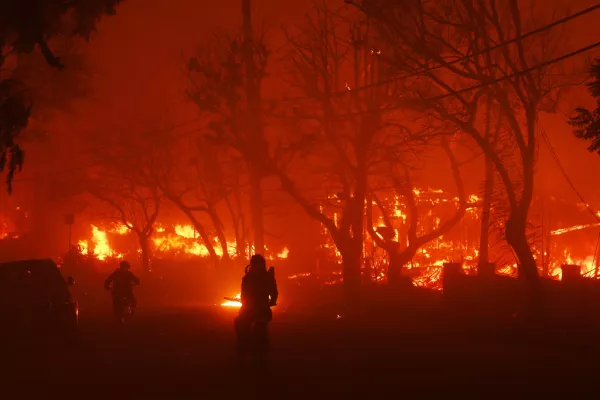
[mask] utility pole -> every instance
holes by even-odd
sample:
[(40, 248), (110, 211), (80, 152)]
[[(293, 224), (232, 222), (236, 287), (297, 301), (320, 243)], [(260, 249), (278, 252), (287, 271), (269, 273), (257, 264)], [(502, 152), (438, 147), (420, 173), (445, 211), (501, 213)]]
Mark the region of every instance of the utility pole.
[(4, 226), (5, 224), (5, 216), (4, 197), (1, 188), (0, 190), (0, 239), (3, 239), (5, 236)]
[(249, 168), (250, 188), (250, 201), (255, 252), (262, 255), (265, 249), (264, 240), (263, 211), (262, 181), (264, 176), (263, 167), (264, 160), (263, 155), (266, 149), (261, 147), (266, 146), (262, 137), (260, 101), (260, 79), (258, 75), (255, 57), (255, 42), (252, 23), (251, 0), (242, 0), (243, 32), (243, 56), (245, 67), (245, 90), (247, 102), (246, 119), (243, 135), (244, 147)]
[(546, 243), (545, 239), (546, 235), (545, 218), (544, 199), (542, 196), (541, 203), (541, 207), (540, 205), (541, 211), (541, 250), (542, 272), (542, 276), (547, 278), (548, 274), (548, 262), (546, 252)]
[(65, 222), (68, 226), (68, 242), (69, 248), (68, 246), (69, 252), (72, 247), (72, 227), (74, 223), (74, 214), (66, 214), (65, 217)]
[[(482, 201), (481, 222), (480, 234), (479, 257), (478, 264), (485, 264), (489, 263), (489, 234), (491, 215), (491, 205), (493, 193), (494, 179), (494, 168), (493, 163), (490, 157), (485, 156), (485, 170), (484, 193)], [(488, 98), (486, 106), (485, 139), (488, 143), (493, 143), (493, 139), (491, 131), (492, 115), (492, 100)], [(498, 127), (500, 123), (498, 120)]]
[(251, 4), (251, 0), (242, 0), (243, 27), (244, 47), (244, 61), (246, 69), (246, 90), (248, 97), (248, 103), (249, 111), (253, 112), (259, 109), (260, 94), (259, 92), (256, 68), (254, 57), (254, 36), (252, 23)]

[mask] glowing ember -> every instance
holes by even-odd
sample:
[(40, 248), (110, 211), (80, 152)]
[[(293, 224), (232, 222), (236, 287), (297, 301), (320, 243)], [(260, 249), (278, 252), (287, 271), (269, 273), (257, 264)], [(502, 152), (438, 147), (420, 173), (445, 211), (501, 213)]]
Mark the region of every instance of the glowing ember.
[(517, 277), (517, 264), (512, 264), (514, 265), (508, 265), (499, 269), (496, 271), (498, 275), (513, 277)]
[(238, 293), (237, 295), (233, 297), (233, 299), (237, 299), (239, 301), (227, 300), (225, 302), (221, 303), (221, 306), (226, 307), (230, 307), (237, 308), (241, 307), (241, 293)]
[(589, 228), (596, 227), (600, 226), (600, 223), (593, 223), (591, 224), (587, 224), (577, 225), (565, 228), (558, 229), (551, 232), (550, 234), (556, 236), (564, 234), (569, 232), (581, 230)]

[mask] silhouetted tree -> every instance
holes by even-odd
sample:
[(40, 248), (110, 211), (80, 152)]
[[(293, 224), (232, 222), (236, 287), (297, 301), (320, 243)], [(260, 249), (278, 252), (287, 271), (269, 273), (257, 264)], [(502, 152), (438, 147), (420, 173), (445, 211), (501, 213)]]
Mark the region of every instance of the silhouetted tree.
[[(446, 1), (416, 0), (399, 2), (394, 0), (367, 0), (355, 2), (347, 1), (356, 4), (367, 15), (378, 21), (377, 35), (381, 41), (383, 56), (403, 79), (415, 82), (414, 90), (407, 93), (397, 102), (405, 107), (410, 106), (453, 124), (457, 130), (471, 137), (491, 161), (503, 187), (507, 206), (507, 215), (503, 217), (505, 237), (517, 256), (521, 274), (530, 285), (531, 293), (538, 293), (539, 273), (528, 240), (527, 227), (529, 209), (532, 201), (537, 143), (536, 136), (538, 114), (542, 110), (552, 110), (558, 92), (557, 87), (564, 78), (557, 74), (551, 74), (539, 64), (548, 60), (551, 53), (556, 50), (556, 40), (548, 33), (522, 37), (526, 30), (535, 28), (533, 15), (523, 16), (524, 9), (518, 0), (508, 0), (502, 6), (491, 0)], [(476, 124), (486, 99), (491, 99), (502, 111), (504, 120), (510, 129), (500, 138), (504, 145), (512, 145), (512, 151), (501, 153), (486, 139), (485, 132)]]
[(21, 170), (24, 160), (24, 153), (16, 141), (18, 135), (27, 125), (30, 114), (31, 106), (27, 93), (25, 85), (21, 82), (15, 79), (4, 79), (0, 83), (0, 172), (7, 170), (6, 182), (9, 195), (12, 191), (12, 180), (15, 173)]
[[(50, 48), (47, 41), (58, 35), (82, 36), (88, 40), (99, 19), (105, 15), (114, 15), (116, 6), (123, 0), (97, 0), (75, 1), (51, 0), (5, 0), (0, 3), (0, 17), (2, 21), (2, 29), (0, 33), (0, 66), (2, 69), (8, 56), (32, 53), (37, 46), (49, 66), (59, 69), (65, 68), (62, 61)], [(24, 159), (23, 152), (15, 139), (27, 125), (31, 109), (31, 99), (26, 93), (25, 87), (22, 82), (14, 78), (7, 78), (0, 81), (0, 170), (7, 169), (7, 183), (9, 194), (12, 190), (11, 182), (15, 172), (21, 169)]]
[[(460, 222), (464, 215), (467, 207), (467, 201), (459, 164), (451, 150), (446, 138), (442, 138), (440, 144), (448, 157), (457, 191), (458, 202), (455, 214), (431, 231), (419, 235), (419, 209), (415, 196), (410, 171), (406, 166), (401, 166), (402, 173), (397, 172), (396, 168), (390, 173), (390, 177), (395, 184), (395, 189), (399, 198), (403, 200), (407, 206), (408, 214), (408, 229), (407, 236), (408, 244), (401, 243), (400, 237), (395, 237), (393, 228), (390, 218), (390, 211), (386, 209), (376, 195), (372, 194), (367, 201), (367, 213), (368, 219), (367, 228), (371, 237), (378, 246), (386, 250), (389, 256), (388, 277), (388, 284), (397, 285), (400, 281), (402, 269), (410, 262), (421, 247), (447, 233)], [(374, 228), (373, 223), (373, 202), (378, 205), (384, 220), (384, 227)], [(397, 167), (398, 163), (394, 163), (393, 166)]]
[(231, 187), (231, 195), (225, 198), (225, 202), (231, 218), (236, 240), (236, 253), (239, 258), (246, 256), (248, 243), (247, 236), (247, 230), (242, 191), (243, 184), (241, 180), (243, 167), (242, 168), (243, 161), (232, 157), (231, 164), (231, 179), (230, 183)]
[(190, 83), (188, 95), (196, 104), (201, 112), (210, 117), (211, 138), (215, 143), (228, 146), (238, 152), (244, 160), (250, 183), (249, 207), (252, 218), (253, 239), (255, 251), (264, 254), (263, 197), (262, 183), (268, 174), (269, 145), (265, 136), (261, 105), (261, 90), (262, 82), (266, 75), (266, 70), (269, 53), (263, 38), (256, 38), (251, 25), (249, 0), (243, 0), (243, 32), (239, 35), (218, 34), (214, 41), (198, 51), (197, 55), (189, 60), (188, 68)]
[(73, 100), (83, 99), (90, 95), (92, 89), (91, 85), (92, 81), (93, 67), (83, 52), (83, 40), (70, 36), (62, 35), (51, 39), (49, 43), (55, 51), (59, 53), (64, 64), (68, 66), (66, 71), (55, 68), (49, 68), (43, 55), (39, 51), (20, 55), (16, 58), (14, 68), (7, 72), (13, 78), (22, 82), (27, 86), (32, 102), (35, 106), (32, 110), (31, 118), (42, 124), (52, 118), (56, 111), (69, 113), (73, 111)]
[[(479, 265), (481, 265), (489, 263), (489, 242), (491, 207), (494, 184), (494, 168), (490, 157), (485, 157), (485, 174), (483, 192), (480, 231), (479, 256)], [(491, 143), (493, 139), (492, 132), (492, 102), (490, 98), (488, 98), (485, 114), (485, 140)]]
[(99, 172), (103, 176), (100, 180), (92, 174), (89, 178), (94, 187), (89, 189), (89, 193), (109, 206), (111, 210), (109, 214), (110, 219), (125, 226), (137, 237), (141, 252), (142, 266), (145, 272), (150, 270), (152, 246), (150, 240), (154, 232), (154, 225), (159, 213), (161, 201), (160, 193), (156, 187), (151, 185), (147, 186), (134, 182), (133, 176), (119, 177), (114, 180), (107, 179), (106, 171)]
[(225, 161), (222, 156), (220, 148), (207, 142), (205, 137), (195, 138), (192, 142), (183, 142), (171, 141), (170, 147), (162, 150), (163, 175), (155, 174), (154, 179), (166, 198), (172, 202), (180, 211), (184, 213), (195, 228), (206, 247), (212, 260), (216, 265), (219, 260), (212, 238), (199, 216), (203, 214), (209, 217), (213, 228), (222, 251), (221, 261), (228, 262), (230, 257), (224, 225), (217, 209), (220, 203), (224, 203), (228, 199), (229, 193), (229, 177), (224, 170)]
[(159, 214), (163, 197), (159, 187), (153, 177), (160, 174), (163, 167), (161, 158), (155, 147), (156, 143), (144, 134), (140, 135), (130, 131), (125, 134), (118, 133), (106, 134), (96, 137), (89, 153), (90, 157), (96, 166), (88, 169), (85, 175), (85, 182), (81, 183), (88, 193), (108, 205), (110, 210), (109, 218), (126, 226), (137, 237), (141, 250), (143, 270), (150, 271), (150, 266), (152, 246), (150, 240), (154, 232), (154, 225)]
[[(292, 66), (289, 82), (307, 98), (298, 104), (284, 104), (294, 126), (286, 143), (287, 154), (298, 158), (295, 162), (286, 161), (290, 166), (282, 165), (275, 157), (273, 167), (280, 179), (283, 189), (314, 219), (318, 221), (326, 228), (342, 257), (344, 286), (348, 299), (356, 299), (361, 283), (361, 269), (363, 262), (363, 246), (365, 234), (365, 203), (369, 188), (369, 178), (376, 163), (374, 146), (377, 141), (395, 128), (391, 122), (382, 118), (384, 108), (389, 104), (390, 87), (376, 86), (356, 93), (353, 88), (370, 85), (387, 78), (387, 70), (379, 59), (377, 50), (370, 41), (368, 21), (349, 22), (338, 18), (325, 4), (315, 4), (315, 9), (301, 35), (294, 37), (287, 35), (294, 48), (288, 59)], [(301, 186), (296, 184), (297, 171), (307, 168), (319, 173), (319, 178), (313, 178), (312, 183), (319, 183), (324, 191), (329, 188), (329, 193), (323, 193), (320, 204), (316, 204)], [(332, 217), (332, 208), (337, 210)]]
[(576, 115), (570, 118), (569, 124), (575, 128), (574, 133), (576, 137), (591, 142), (587, 149), (591, 152), (596, 152), (600, 155), (600, 59), (596, 59), (590, 69), (590, 74), (592, 81), (587, 83), (588, 90), (591, 95), (596, 101), (596, 108), (592, 110), (585, 108), (579, 108), (575, 109)]
[(88, 40), (96, 28), (96, 24), (103, 15), (116, 15), (116, 6), (124, 0), (97, 0), (75, 1), (51, 0), (5, 0), (0, 5), (0, 15), (3, 21), (3, 28), (0, 34), (0, 43), (3, 50), (0, 56), (0, 64), (3, 64), (8, 53), (31, 53), (38, 46), (49, 66), (61, 69), (65, 68), (59, 56), (55, 55), (48, 45), (48, 40), (57, 35), (66, 34), (83, 37)]

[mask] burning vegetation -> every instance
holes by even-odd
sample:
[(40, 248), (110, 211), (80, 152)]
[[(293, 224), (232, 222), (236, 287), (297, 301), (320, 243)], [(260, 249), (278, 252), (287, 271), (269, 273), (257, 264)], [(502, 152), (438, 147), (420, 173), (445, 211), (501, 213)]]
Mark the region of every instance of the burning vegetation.
[[(479, 242), (481, 219), (481, 197), (469, 194), (465, 207), (465, 214), (454, 228), (422, 245), (403, 268), (402, 275), (410, 278), (415, 286), (438, 290), (442, 289), (442, 268), (445, 263), (460, 262), (466, 274), (476, 274), (479, 260)], [(547, 229), (533, 240), (540, 275), (559, 281), (562, 277), (561, 264), (577, 264), (582, 266), (582, 274), (589, 277), (596, 277), (596, 255), (585, 253), (594, 247), (594, 235), (584, 234), (588, 239), (587, 244), (568, 242), (568, 236), (574, 232), (593, 232), (599, 223), (573, 225), (561, 228)], [(80, 254), (111, 265), (114, 259), (140, 259), (141, 251), (130, 228), (124, 224), (91, 224), (85, 237), (78, 239), (76, 248)], [(151, 250), (153, 259), (210, 259), (211, 253), (192, 224), (177, 224), (171, 225), (156, 223), (151, 239)], [(409, 246), (410, 213), (408, 205), (403, 196), (380, 192), (378, 202), (372, 201), (374, 206), (381, 205), (388, 215), (376, 211), (370, 216), (365, 212), (365, 223), (372, 222), (374, 234), (381, 239), (387, 235), (400, 245), (401, 252)], [(452, 217), (461, 202), (458, 198), (442, 190), (413, 188), (411, 196), (420, 211), (418, 223), (420, 230), (435, 230), (447, 219)], [(320, 277), (324, 285), (338, 284), (343, 282), (342, 268), (343, 260), (327, 230), (321, 225), (319, 251), (314, 259), (318, 267), (309, 266), (306, 272), (288, 274), (287, 279), (300, 280), (311, 277)], [(388, 282), (390, 263), (390, 256), (385, 249), (377, 245), (365, 226), (361, 271), (362, 280), (366, 283), (384, 284)], [(228, 256), (232, 261), (240, 257), (244, 263), (254, 251), (248, 245), (239, 252), (236, 241), (226, 240)], [(517, 278), (517, 262), (509, 260), (503, 264), (498, 264), (495, 273)], [(276, 264), (278, 260), (287, 260), (290, 254), (287, 246), (277, 249), (265, 249), (266, 256)], [(332, 220), (339, 224), (337, 197), (331, 194), (322, 207), (323, 213), (328, 207)], [(502, 260), (504, 249), (499, 240), (492, 242), (492, 259)], [(210, 243), (218, 257), (223, 258), (223, 252), (218, 239), (214, 234)], [(225, 307), (238, 307), (240, 303), (232, 300), (223, 302)], [(557, 201), (555, 207), (565, 208), (564, 202)], [(581, 211), (581, 205), (573, 204), (570, 208)], [(11, 237), (17, 236), (17, 232), (10, 232)], [(545, 248), (545, 255), (541, 254), (541, 248)]]
[[(199, 236), (192, 225), (175, 225), (170, 230), (159, 224), (155, 229), (155, 233), (151, 240), (153, 244), (153, 253), (155, 257), (167, 257), (171, 258), (184, 257), (196, 257), (207, 258), (211, 255), (206, 244), (200, 243)], [(110, 243), (109, 236), (123, 236), (131, 234), (130, 229), (125, 225), (117, 225), (109, 229), (103, 230), (92, 224), (90, 239), (78, 240), (78, 248), (82, 255), (92, 256), (101, 261), (112, 259), (122, 259), (127, 252), (120, 252)], [(289, 250), (285, 247), (278, 252), (272, 252), (266, 249), (266, 253), (273, 260), (288, 258)], [(235, 259), (239, 253), (235, 242), (227, 242), (228, 257)], [(247, 259), (252, 252), (252, 248), (241, 250)], [(216, 256), (223, 257), (222, 249), (215, 247)], [(218, 238), (213, 238), (212, 246), (218, 246)], [(132, 256), (131, 251), (128, 257)], [(136, 252), (141, 253), (141, 249)]]

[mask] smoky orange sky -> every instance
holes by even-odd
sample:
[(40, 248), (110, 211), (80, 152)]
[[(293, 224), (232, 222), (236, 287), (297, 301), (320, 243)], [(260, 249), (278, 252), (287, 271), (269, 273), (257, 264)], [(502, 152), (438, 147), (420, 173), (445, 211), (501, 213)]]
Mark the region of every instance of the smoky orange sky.
[[(181, 132), (194, 129), (195, 125), (185, 123), (196, 116), (196, 108), (186, 101), (183, 92), (187, 82), (182, 70), (184, 56), (192, 53), (196, 45), (218, 27), (236, 29), (241, 23), (240, 0), (203, 1), (199, 0), (128, 0), (119, 7), (117, 17), (104, 19), (86, 49), (93, 67), (95, 92), (93, 98), (77, 105), (75, 114), (59, 116), (51, 127), (53, 158), (41, 169), (28, 164), (18, 180), (24, 182), (33, 175), (38, 180), (62, 167), (57, 159), (67, 159), (77, 152), (77, 139), (84, 132), (93, 132), (112, 127), (118, 129), (139, 124), (160, 123), (161, 119), (182, 125)], [(578, 88), (567, 94), (558, 114), (541, 116), (542, 126), (547, 132), (566, 170), (582, 193), (596, 207), (600, 208), (600, 196), (596, 174), (600, 167), (600, 156), (587, 152), (585, 142), (574, 139), (566, 123), (567, 115), (577, 105), (592, 106), (592, 101), (583, 88)], [(271, 48), (280, 49), (285, 42), (281, 30), (282, 25), (288, 26), (300, 22), (311, 7), (311, 1), (253, 0), (254, 21), (257, 27), (264, 24)], [(544, 144), (540, 142), (537, 172), (537, 193), (577, 199), (552, 161)], [(569, 23), (570, 47), (574, 49), (598, 41), (599, 11)], [(423, 182), (433, 187), (453, 187), (445, 182), (450, 178), (439, 171), (448, 169), (431, 163), (424, 173)], [(596, 3), (590, 0), (555, 0), (553, 5), (560, 8), (570, 7), (573, 12)], [(477, 191), (480, 175), (473, 171), (469, 180), (469, 188)], [(33, 145), (29, 150), (35, 160), (37, 151)], [(586, 57), (600, 56), (598, 52), (591, 52)], [(337, 2), (330, 2), (335, 8)], [(577, 60), (583, 64), (583, 57)], [(548, 8), (553, 6), (548, 0)], [(472, 171), (482, 170), (476, 167)]]

